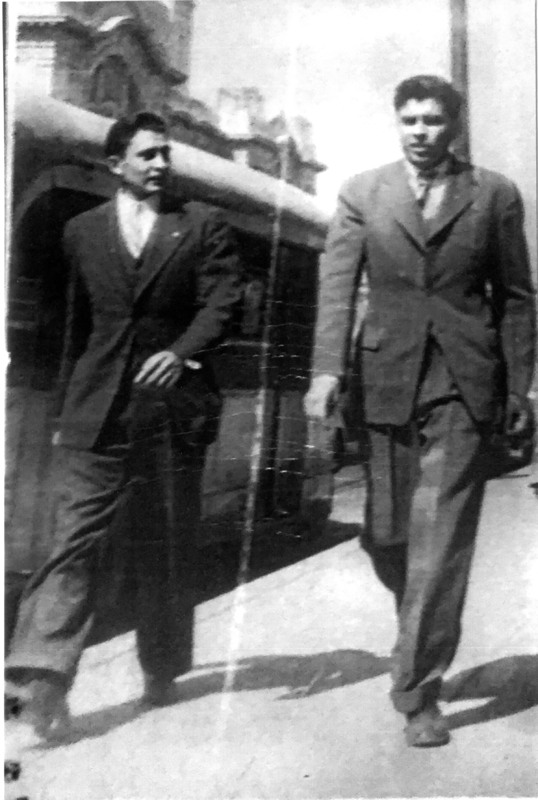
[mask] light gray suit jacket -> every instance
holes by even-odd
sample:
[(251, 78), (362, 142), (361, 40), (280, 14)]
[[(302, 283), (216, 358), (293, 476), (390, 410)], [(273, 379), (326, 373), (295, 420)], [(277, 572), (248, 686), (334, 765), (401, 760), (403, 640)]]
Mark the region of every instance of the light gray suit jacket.
[(437, 217), (426, 225), (410, 188), (403, 160), (350, 178), (342, 188), (321, 264), (317, 330), (313, 365), (314, 373), (344, 374), (349, 363), (356, 290), (364, 270), (370, 286), (367, 314), (357, 346), (357, 366), (367, 422), (398, 425), (407, 422), (412, 412), (427, 337), (431, 333), (439, 343), (458, 388), (476, 421), (492, 420), (507, 391), (526, 396), (531, 384), (534, 362), (535, 320), (534, 294), (522, 224), (523, 212), (519, 192), (513, 183), (500, 174), (452, 160), (445, 199)]

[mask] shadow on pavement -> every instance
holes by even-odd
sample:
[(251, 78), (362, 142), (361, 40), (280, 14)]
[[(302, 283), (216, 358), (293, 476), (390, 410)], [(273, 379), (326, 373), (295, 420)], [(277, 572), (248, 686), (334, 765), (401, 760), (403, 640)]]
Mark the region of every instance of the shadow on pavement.
[[(327, 550), (350, 538), (358, 538), (361, 529), (358, 524), (346, 523), (331, 520), (327, 523), (323, 534), (314, 538), (301, 538), (293, 535), (293, 528), (287, 528), (285, 524), (281, 526), (276, 525), (271, 529), (254, 537), (249, 558), (248, 580), (254, 580)], [(197, 589), (197, 602), (202, 602), (223, 593), (233, 590), (237, 584), (241, 555), (241, 544), (236, 542), (206, 547), (199, 554)]]
[[(253, 539), (249, 560), (248, 581), (254, 580), (327, 550), (346, 540), (358, 537), (361, 527), (357, 524), (345, 523), (331, 520), (327, 524), (322, 535), (312, 538), (295, 537), (284, 523), (280, 526), (275, 525), (256, 535)], [(102, 578), (101, 589), (98, 595), (97, 620), (87, 645), (100, 643), (135, 628), (136, 588), (133, 578), (135, 573), (119, 561), (116, 571), (109, 567), (109, 575)], [(237, 586), (241, 555), (241, 542), (227, 542), (204, 547), (199, 551), (195, 596), (196, 605), (231, 591)]]
[[(391, 659), (362, 650), (339, 650), (309, 655), (262, 656), (238, 660), (232, 681), (228, 683), (225, 662), (218, 662), (201, 665), (177, 683), (178, 705), (209, 695), (229, 691), (233, 692), (281, 689), (276, 701), (299, 700), (338, 688), (374, 678), (389, 672)], [(490, 698), (490, 702), (477, 708), (465, 710), (446, 716), (451, 729), (477, 724), (512, 715), (538, 705), (538, 655), (524, 655), (503, 658), (463, 672), (450, 679), (444, 686), (442, 699), (447, 702)], [(73, 719), (74, 727), (72, 735), (67, 739), (38, 746), (38, 749), (50, 749), (101, 736), (140, 717), (152, 709), (142, 706), (136, 699), (116, 706), (85, 714)]]
[[(235, 665), (233, 677), (227, 674), (225, 661), (201, 665), (177, 683), (178, 704), (225, 691), (237, 692), (273, 689), (282, 689), (282, 693), (274, 699), (280, 701), (302, 699), (317, 694), (377, 677), (389, 671), (391, 659), (361, 650), (339, 650), (309, 655), (262, 656), (242, 659)], [(117, 706), (85, 714), (73, 719), (74, 731), (68, 739), (41, 745), (38, 749), (49, 749), (74, 743), (84, 739), (98, 737), (133, 720), (150, 710), (134, 700)]]
[(445, 683), (443, 691), (443, 699), (447, 701), (482, 699), (490, 698), (490, 702), (475, 708), (460, 711), (446, 717), (452, 729), (485, 722), (519, 713), (538, 705), (538, 655), (520, 655), (502, 658), (481, 666), (460, 673)]

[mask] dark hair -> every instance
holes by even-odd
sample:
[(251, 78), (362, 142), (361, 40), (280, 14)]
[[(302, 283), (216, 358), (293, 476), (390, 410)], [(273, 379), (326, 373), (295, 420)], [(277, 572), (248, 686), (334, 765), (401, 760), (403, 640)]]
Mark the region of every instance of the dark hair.
[(396, 88), (394, 96), (394, 106), (397, 111), (410, 99), (423, 100), (431, 98), (437, 100), (442, 104), (447, 115), (453, 120), (458, 118), (462, 104), (462, 96), (449, 82), (437, 76), (431, 75), (417, 75), (402, 81)]
[(133, 115), (119, 118), (111, 127), (108, 132), (104, 146), (105, 157), (115, 156), (122, 157), (131, 141), (139, 130), (147, 130), (166, 135), (168, 134), (168, 127), (166, 121), (160, 116), (152, 112), (147, 111), (143, 111)]

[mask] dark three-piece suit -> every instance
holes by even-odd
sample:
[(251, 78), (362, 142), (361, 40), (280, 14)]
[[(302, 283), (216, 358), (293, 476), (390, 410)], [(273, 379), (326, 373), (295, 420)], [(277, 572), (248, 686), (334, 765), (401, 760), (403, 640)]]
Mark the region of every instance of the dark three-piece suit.
[[(314, 363), (314, 372), (345, 376), (349, 358), (368, 447), (368, 496), (363, 543), (381, 580), (394, 592), (400, 623), (393, 661), (393, 700), (398, 711), (411, 713), (439, 694), (441, 678), (455, 654), (486, 474), (486, 444), (493, 422), (508, 393), (525, 398), (530, 388), (534, 363), (535, 316), (534, 295), (522, 225), (522, 207), (517, 188), (502, 175), (451, 159), (444, 199), (434, 218), (425, 220), (409, 184), (404, 162), (393, 163), (352, 178), (343, 186), (321, 266), (318, 327)], [(369, 289), (368, 308), (359, 338), (350, 348), (355, 293), (362, 275), (367, 274)]]
[[(240, 270), (231, 233), (218, 212), (198, 203), (164, 204), (140, 257), (134, 259), (121, 237), (115, 200), (70, 220), (64, 234), (64, 250), (71, 269), (65, 345), (60, 376), (60, 470), (54, 550), (48, 562), (33, 576), (24, 594), (7, 664), (10, 669), (30, 668), (52, 670), (70, 685), (94, 618), (99, 579), (111, 527), (122, 511), (122, 535), (129, 535), (135, 553), (137, 646), (142, 667), (147, 674), (169, 681), (188, 667), (196, 526), (199, 518), (200, 487), (204, 448), (214, 435), (219, 412), (219, 398), (207, 356), (226, 331), (240, 296)], [(202, 368), (184, 370), (174, 389), (139, 387), (132, 381), (148, 357), (164, 350), (172, 351), (181, 359), (194, 359)]]

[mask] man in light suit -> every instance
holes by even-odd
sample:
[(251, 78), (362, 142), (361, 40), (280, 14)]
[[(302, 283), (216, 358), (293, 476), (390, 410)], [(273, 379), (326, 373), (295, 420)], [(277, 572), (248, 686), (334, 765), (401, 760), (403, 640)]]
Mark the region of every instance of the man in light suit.
[(240, 295), (240, 269), (231, 233), (218, 212), (199, 203), (166, 200), (165, 190), (170, 166), (170, 145), (165, 121), (150, 112), (113, 123), (104, 146), (109, 165), (121, 185), (114, 199), (71, 220), (65, 228), (64, 252), (71, 271), (65, 344), (60, 377), (60, 407), (59, 446), (62, 456), (54, 551), (47, 563), (33, 576), (24, 595), (7, 662), (8, 691), (20, 697), (30, 722), (40, 736), (48, 736), (66, 721), (66, 697), (94, 619), (99, 570), (118, 509), (130, 508), (129, 525), (120, 532), (129, 536), (134, 549), (137, 590), (137, 646), (145, 683), (144, 700), (153, 705), (173, 701), (173, 679), (189, 667), (192, 612), (191, 594), (204, 448), (214, 435), (220, 401), (207, 356), (228, 328)]
[[(448, 82), (434, 76), (415, 76), (398, 85), (394, 100), (404, 159), (351, 178), (343, 186), (322, 261), (313, 381), (304, 404), (309, 417), (321, 419), (334, 401), (351, 356), (368, 438), (368, 496), (363, 544), (381, 581), (393, 592), (398, 615), (398, 634), (393, 656), (393, 703), (407, 717), (406, 738), (410, 746), (438, 746), (449, 741), (448, 726), (438, 706), (442, 678), (455, 653), (486, 476), (485, 454), (488, 437), (500, 407), (504, 412), (506, 430), (515, 434), (527, 426), (530, 412), (527, 398), (534, 366), (535, 312), (534, 295), (522, 225), (522, 203), (516, 186), (504, 176), (457, 160), (449, 150), (458, 131), (461, 97)], [(354, 356), (349, 353), (357, 286), (365, 273), (369, 283), (369, 304)]]

